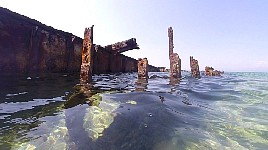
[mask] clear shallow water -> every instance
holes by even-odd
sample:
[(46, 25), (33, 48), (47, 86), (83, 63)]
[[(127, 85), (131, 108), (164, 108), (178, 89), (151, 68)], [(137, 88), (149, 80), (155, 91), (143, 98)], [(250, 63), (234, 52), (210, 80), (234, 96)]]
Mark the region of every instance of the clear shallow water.
[[(268, 73), (227, 73), (220, 77), (203, 77), (199, 79), (192, 78), (188, 72), (184, 72), (181, 80), (167, 78), (169, 73), (150, 73), (148, 83), (136, 79), (137, 74), (118, 74), (94, 76), (92, 87), (74, 87), (79, 81), (78, 75), (66, 74), (50, 74), (34, 76), (15, 75), (2, 75), (0, 81), (0, 149), (90, 149), (94, 150), (99, 149), (153, 149), (157, 150), (168, 149), (268, 149)], [(85, 93), (81, 92), (83, 88)]]

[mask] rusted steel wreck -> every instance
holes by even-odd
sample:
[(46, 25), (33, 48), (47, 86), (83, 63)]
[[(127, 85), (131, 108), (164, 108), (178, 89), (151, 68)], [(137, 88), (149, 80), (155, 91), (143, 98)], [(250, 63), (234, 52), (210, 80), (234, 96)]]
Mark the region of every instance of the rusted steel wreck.
[[(44, 73), (61, 72), (75, 72), (79, 73), (81, 68), (82, 56), (83, 39), (70, 33), (58, 30), (22, 15), (16, 13), (4, 8), (0, 7), (0, 20), (1, 24), (0, 33), (0, 71), (7, 73), (39, 73), (46, 72)], [(137, 48), (136, 39), (132, 38), (131, 39), (113, 44), (104, 47), (95, 45), (91, 45), (94, 50), (92, 57), (93, 66), (92, 67), (92, 74), (127, 72), (137, 72), (137, 60), (126, 56), (120, 53), (128, 50)], [(160, 70), (156, 67), (149, 65), (149, 71), (158, 71)]]

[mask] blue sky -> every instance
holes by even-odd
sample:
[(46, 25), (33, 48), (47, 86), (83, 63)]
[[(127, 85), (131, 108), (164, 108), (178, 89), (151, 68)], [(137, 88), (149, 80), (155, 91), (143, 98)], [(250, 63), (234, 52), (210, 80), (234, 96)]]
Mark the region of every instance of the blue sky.
[(69, 32), (83, 38), (84, 27), (89, 27), (94, 23), (94, 43), (99, 44), (103, 46), (135, 37), (141, 49), (123, 53), (134, 58), (140, 58), (147, 57), (150, 64), (157, 66), (162, 66), (169, 67), (168, 48), (168, 41), (167, 28), (172, 25), (174, 32), (174, 52), (178, 53), (182, 61), (182, 69), (189, 70), (189, 58), (191, 55), (199, 61), (200, 70), (204, 70), (204, 66), (211, 66), (218, 70), (231, 71), (268, 71), (268, 0), (164, 0), (78, 0), (48, 0), (44, 1), (38, 0), (0, 0), (0, 6), (11, 10), (37, 20), (45, 24), (61, 30)]

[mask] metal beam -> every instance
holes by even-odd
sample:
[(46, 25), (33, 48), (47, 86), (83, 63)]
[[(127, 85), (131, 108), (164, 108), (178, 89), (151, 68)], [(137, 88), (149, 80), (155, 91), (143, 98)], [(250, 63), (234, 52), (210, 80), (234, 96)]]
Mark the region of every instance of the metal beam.
[(94, 48), (97, 49), (95, 50), (102, 49), (109, 51), (114, 54), (119, 54), (129, 50), (138, 49), (140, 49), (137, 43), (136, 44), (136, 39), (134, 38), (133, 38), (120, 42), (118, 42), (114, 44), (108, 45), (104, 47), (102, 47), (98, 45)]

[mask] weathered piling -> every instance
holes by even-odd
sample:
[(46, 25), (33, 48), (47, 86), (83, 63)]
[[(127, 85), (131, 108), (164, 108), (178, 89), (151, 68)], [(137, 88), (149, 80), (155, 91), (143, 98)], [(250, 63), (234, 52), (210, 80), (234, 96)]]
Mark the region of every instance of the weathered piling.
[(80, 84), (84, 84), (90, 82), (92, 78), (92, 71), (93, 63), (92, 59), (93, 47), (93, 26), (90, 28), (86, 28), (84, 32), (84, 37), (82, 51), (82, 61), (80, 73)]
[(170, 67), (170, 76), (173, 77), (177, 78), (181, 78), (181, 59), (180, 59), (178, 54), (177, 53), (173, 53), (174, 46), (173, 41), (173, 31), (172, 27), (169, 27), (168, 29), (169, 45), (169, 51)]
[(173, 41), (173, 31), (172, 27), (169, 27), (168, 30), (169, 44), (169, 55), (170, 57), (173, 53), (174, 46)]
[(177, 53), (173, 53), (172, 55), (171, 53), (170, 60), (170, 76), (176, 78), (181, 78), (181, 60), (178, 55)]
[(144, 59), (139, 58), (138, 61), (138, 79), (148, 79), (148, 62), (147, 58), (142, 58)]
[(197, 60), (192, 57), (194, 56), (190, 56), (190, 62), (191, 72), (192, 76), (196, 78), (200, 78), (200, 74), (198, 62)]
[(210, 76), (220, 76), (223, 72), (216, 70), (215, 71), (213, 67), (210, 67), (206, 66), (205, 69), (205, 75)]

